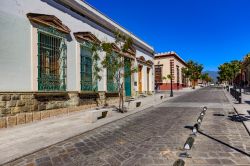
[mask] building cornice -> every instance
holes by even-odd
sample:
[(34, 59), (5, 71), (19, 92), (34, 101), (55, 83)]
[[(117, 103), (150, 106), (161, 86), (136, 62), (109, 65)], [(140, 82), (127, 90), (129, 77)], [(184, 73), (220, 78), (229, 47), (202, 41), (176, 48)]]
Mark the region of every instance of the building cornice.
[(153, 54), (154, 52), (154, 48), (146, 43), (124, 28), (108, 17), (103, 14), (99, 11), (87, 3), (82, 1), (83, 0), (57, 0), (57, 2), (60, 2), (66, 5), (80, 13), (97, 22), (108, 29), (109, 29), (114, 32), (117, 30), (118, 30), (125, 34), (126, 35), (130, 36), (133, 40), (136, 46), (140, 47), (149, 52)]
[(27, 16), (30, 21), (31, 22), (32, 22), (46, 26), (55, 28), (56, 29), (61, 32), (68, 34), (70, 33), (70, 29), (65, 25), (62, 22), (62, 21), (55, 16), (53, 15), (49, 15), (37, 13), (28, 13)]
[(169, 51), (171, 52), (167, 52), (155, 54), (155, 59), (160, 59), (173, 57), (178, 60), (184, 65), (187, 66), (186, 62), (176, 53), (173, 51)]

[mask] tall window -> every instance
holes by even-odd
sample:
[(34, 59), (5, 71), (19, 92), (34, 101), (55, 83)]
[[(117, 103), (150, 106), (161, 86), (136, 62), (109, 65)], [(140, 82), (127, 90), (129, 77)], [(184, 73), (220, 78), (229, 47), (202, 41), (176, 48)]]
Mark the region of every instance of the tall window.
[(176, 65), (177, 73), (177, 83), (180, 83), (180, 72), (179, 67), (180, 66)]
[(156, 83), (158, 83), (162, 82), (162, 66), (160, 65), (155, 65), (155, 79)]
[(185, 86), (186, 82), (185, 80), (185, 76), (183, 72), (182, 71), (184, 68), (181, 69), (182, 84)]
[(38, 90), (51, 91), (62, 91), (66, 90), (66, 54), (67, 50), (65, 37), (64, 39), (63, 37), (56, 35), (40, 30), (38, 30)]
[(81, 45), (81, 78), (81, 90), (84, 91), (96, 91), (97, 89), (97, 82), (95, 85), (93, 81), (92, 70), (93, 70), (92, 68), (93, 64), (92, 57), (93, 52), (92, 52), (91, 48), (90, 48), (86, 46)]
[(172, 58), (170, 61), (170, 73), (172, 77), (172, 80), (174, 80), (174, 60)]

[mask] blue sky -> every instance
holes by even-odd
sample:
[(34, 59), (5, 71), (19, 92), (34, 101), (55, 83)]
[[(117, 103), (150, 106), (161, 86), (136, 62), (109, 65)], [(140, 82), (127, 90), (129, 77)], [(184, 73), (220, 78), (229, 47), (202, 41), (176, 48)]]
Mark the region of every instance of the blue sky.
[(236, 59), (241, 60), (250, 50), (250, 0), (156, 0), (152, 1), (148, 0), (87, 0), (87, 2), (118, 23), (155, 48), (156, 52), (176, 51), (184, 60), (192, 59), (203, 64), (206, 70), (217, 70), (218, 65), (231, 60)]

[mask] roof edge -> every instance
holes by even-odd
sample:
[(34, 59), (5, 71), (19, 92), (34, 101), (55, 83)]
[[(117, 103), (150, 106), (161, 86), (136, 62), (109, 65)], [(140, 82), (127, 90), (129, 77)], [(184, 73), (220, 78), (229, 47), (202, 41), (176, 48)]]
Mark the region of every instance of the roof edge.
[[(109, 17), (104, 14), (97, 9), (92, 6), (88, 3), (84, 1), (80, 0), (57, 0), (68, 5), (78, 11), (103, 25), (103, 26), (111, 26), (113, 30), (117, 29), (121, 31), (123, 33), (131, 37), (141, 45), (145, 48), (149, 50), (153, 53), (154, 53), (154, 48), (132, 33), (117, 23)], [(86, 10), (89, 10), (85, 12), (84, 11), (84, 10), (79, 11), (79, 8), (75, 8), (77, 4), (82, 7)], [(104, 24), (100, 23), (100, 19), (105, 22), (109, 24)], [(92, 12), (90, 13), (87, 12)], [(109, 28), (111, 27), (107, 27)]]
[(185, 61), (175, 52), (174, 51), (170, 51), (168, 52), (164, 52), (155, 54), (155, 59), (160, 59), (166, 57), (174, 57), (180, 61), (186, 66), (187, 65)]

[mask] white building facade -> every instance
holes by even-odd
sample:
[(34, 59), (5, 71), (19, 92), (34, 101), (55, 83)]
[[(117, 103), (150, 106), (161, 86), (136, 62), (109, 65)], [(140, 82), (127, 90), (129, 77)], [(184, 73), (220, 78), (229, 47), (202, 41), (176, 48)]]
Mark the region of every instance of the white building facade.
[[(102, 93), (101, 95), (109, 94), (109, 89), (107, 75), (108, 71), (104, 67), (100, 72), (102, 79), (98, 81), (96, 88), (92, 87), (88, 87), (88, 81), (92, 81), (91, 58), (92, 50), (88, 49), (89, 44), (105, 42), (115, 43), (115, 37), (114, 32), (117, 30), (127, 36), (131, 37), (133, 41), (133, 47), (129, 56), (125, 57), (130, 63), (130, 68), (134, 67), (138, 67), (138, 72), (132, 73), (129, 79), (123, 79), (125, 87), (126, 96), (136, 96), (141, 93), (152, 93), (154, 90), (154, 67), (153, 63), (154, 57), (154, 49), (150, 46), (104, 15), (86, 3), (80, 0), (1, 0), (0, 4), (0, 22), (1, 26), (0, 37), (0, 89), (1, 95), (5, 95), (5, 100), (10, 94), (10, 100), (12, 100), (13, 95), (26, 93), (33, 96), (39, 96), (49, 94), (55, 100), (53, 95), (57, 94), (59, 98), (67, 93), (73, 93), (75, 97), (85, 92), (89, 94), (88, 99), (95, 93)], [(27, 112), (39, 110), (39, 106), (42, 102), (38, 100), (33, 109), (29, 108)], [(6, 106), (4, 108), (9, 110), (3, 115), (13, 114), (13, 109)], [(98, 54), (101, 60), (105, 57), (105, 53), (101, 51)], [(65, 97), (73, 101), (72, 94)], [(63, 106), (56, 106), (56, 108), (65, 107), (65, 103)], [(85, 101), (86, 97), (82, 97), (83, 99), (82, 104)], [(19, 110), (15, 113), (23, 112)], [(79, 105), (78, 101), (75, 105)]]

